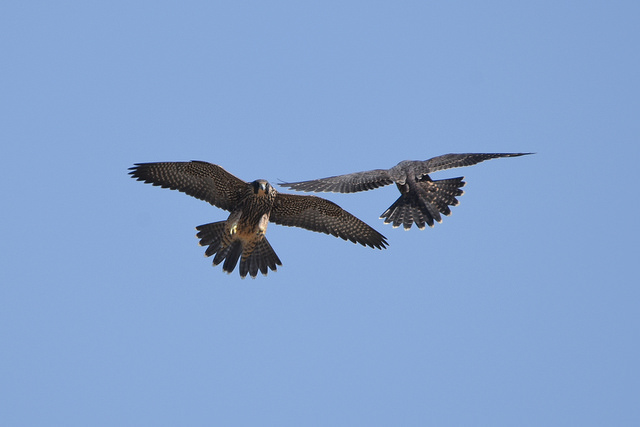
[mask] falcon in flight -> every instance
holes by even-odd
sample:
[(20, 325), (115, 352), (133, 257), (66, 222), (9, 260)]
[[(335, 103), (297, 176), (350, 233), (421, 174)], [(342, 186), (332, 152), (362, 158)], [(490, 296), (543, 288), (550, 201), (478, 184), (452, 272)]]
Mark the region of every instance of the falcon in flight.
[(533, 153), (466, 153), (464, 154), (447, 154), (424, 161), (402, 161), (390, 169), (378, 169), (301, 182), (280, 183), (281, 186), (300, 191), (349, 193), (369, 190), (395, 183), (402, 195), (379, 217), (384, 219), (385, 224), (391, 223), (395, 229), (401, 225), (408, 231), (415, 222), (419, 229), (424, 229), (426, 224), (433, 228), (434, 221), (441, 223), (441, 213), (447, 216), (451, 214), (450, 206), (455, 206), (459, 203), (456, 197), (465, 193), (460, 189), (466, 184), (461, 177), (433, 181), (428, 174), (441, 170), (474, 165), (489, 159), (527, 155)]
[(224, 261), (222, 270), (230, 274), (240, 259), (239, 272), (241, 277), (255, 277), (258, 271), (267, 276), (268, 268), (274, 271), (282, 263), (264, 235), (269, 222), (287, 226), (294, 226), (328, 234), (373, 248), (384, 249), (387, 244), (386, 238), (368, 225), (330, 201), (314, 196), (303, 196), (279, 193), (265, 180), (260, 179), (249, 183), (237, 178), (218, 165), (200, 161), (182, 162), (140, 163), (129, 168), (132, 178), (157, 186), (183, 192), (230, 212), (228, 220), (196, 226), (200, 246), (209, 246), (205, 251), (205, 256), (215, 255), (212, 265), (217, 265)]

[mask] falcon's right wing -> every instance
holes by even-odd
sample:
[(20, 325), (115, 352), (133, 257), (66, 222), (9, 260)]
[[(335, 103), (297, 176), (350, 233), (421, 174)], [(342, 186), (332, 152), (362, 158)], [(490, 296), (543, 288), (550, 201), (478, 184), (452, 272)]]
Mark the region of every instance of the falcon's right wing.
[(200, 161), (185, 162), (139, 163), (130, 168), (130, 175), (140, 181), (164, 188), (181, 191), (189, 195), (208, 202), (213, 205), (229, 211), (233, 210), (241, 194), (247, 183), (231, 174), (218, 165)]

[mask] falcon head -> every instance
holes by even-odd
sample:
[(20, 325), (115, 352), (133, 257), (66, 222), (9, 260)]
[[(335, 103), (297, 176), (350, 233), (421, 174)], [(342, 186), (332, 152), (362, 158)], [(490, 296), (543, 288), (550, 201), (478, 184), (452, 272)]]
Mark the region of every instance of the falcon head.
[(268, 181), (261, 179), (259, 180), (253, 181), (251, 184), (254, 194), (258, 195), (259, 196), (263, 196), (269, 194), (273, 190), (271, 186)]

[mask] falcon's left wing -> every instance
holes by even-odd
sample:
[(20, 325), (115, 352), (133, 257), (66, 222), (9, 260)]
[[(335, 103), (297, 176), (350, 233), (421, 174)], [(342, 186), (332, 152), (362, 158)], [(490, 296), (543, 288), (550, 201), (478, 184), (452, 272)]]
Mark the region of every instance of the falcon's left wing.
[(329, 234), (350, 241), (374, 248), (383, 249), (388, 244), (385, 237), (368, 225), (343, 209), (336, 204), (320, 197), (295, 195), (278, 193), (270, 217), (270, 221), (280, 225), (300, 227), (313, 231)]
[(415, 176), (419, 177), (436, 171), (454, 168), (470, 166), (491, 159), (507, 157), (515, 157), (532, 154), (534, 153), (463, 153), (461, 154), (447, 154), (435, 157), (425, 161), (421, 161), (401, 162), (404, 163), (410, 163), (414, 170)]

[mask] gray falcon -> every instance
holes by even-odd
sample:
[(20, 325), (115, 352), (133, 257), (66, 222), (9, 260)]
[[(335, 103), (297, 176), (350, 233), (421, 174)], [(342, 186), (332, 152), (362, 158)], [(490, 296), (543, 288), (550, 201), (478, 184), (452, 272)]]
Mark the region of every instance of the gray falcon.
[(419, 229), (424, 229), (426, 224), (433, 228), (434, 221), (441, 223), (441, 213), (447, 216), (451, 214), (450, 206), (455, 206), (459, 203), (456, 197), (465, 193), (460, 189), (466, 184), (461, 177), (433, 181), (428, 174), (442, 170), (473, 165), (494, 158), (523, 156), (533, 153), (465, 153), (463, 154), (446, 154), (423, 161), (402, 161), (390, 169), (378, 169), (301, 182), (280, 183), (281, 186), (300, 191), (349, 193), (369, 190), (395, 183), (402, 195), (379, 217), (384, 219), (385, 224), (392, 223), (394, 229), (402, 224), (405, 230), (409, 230), (415, 221)]
[(289, 226), (294, 226), (328, 234), (373, 248), (384, 249), (387, 244), (386, 238), (368, 225), (330, 201), (314, 196), (303, 196), (279, 193), (265, 180), (260, 179), (249, 183), (236, 177), (217, 165), (200, 161), (183, 162), (139, 163), (128, 169), (132, 178), (157, 186), (183, 192), (230, 212), (228, 220), (201, 225), (197, 227), (200, 246), (209, 246), (205, 251), (205, 256), (215, 255), (212, 265), (217, 265), (224, 261), (222, 270), (230, 274), (240, 259), (239, 272), (241, 277), (255, 277), (258, 271), (267, 276), (268, 268), (274, 271), (282, 263), (265, 237), (268, 222)]

